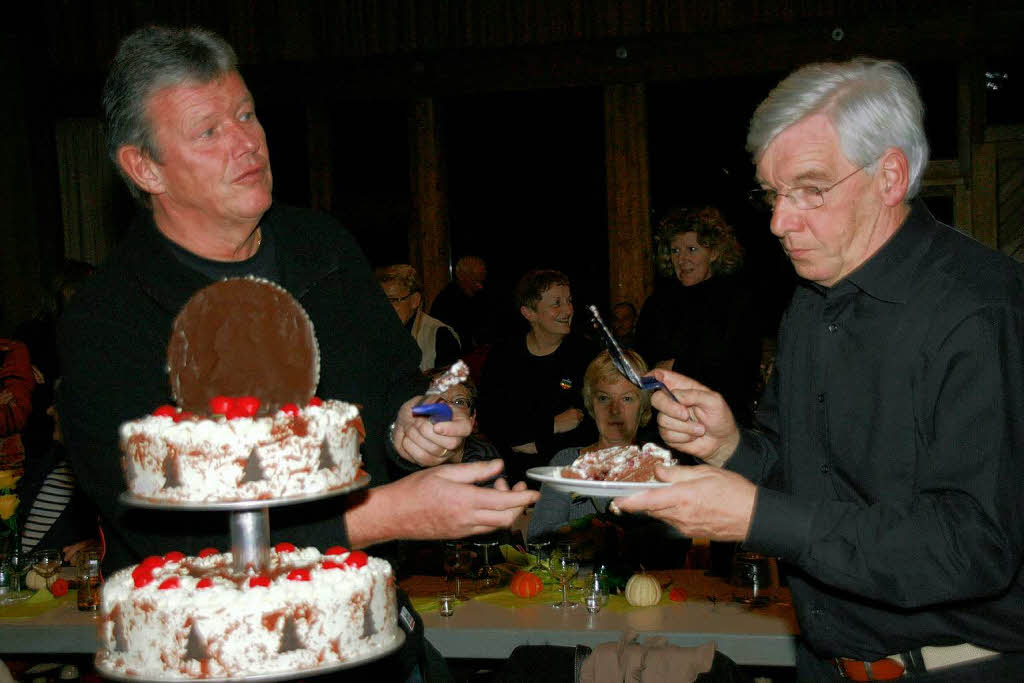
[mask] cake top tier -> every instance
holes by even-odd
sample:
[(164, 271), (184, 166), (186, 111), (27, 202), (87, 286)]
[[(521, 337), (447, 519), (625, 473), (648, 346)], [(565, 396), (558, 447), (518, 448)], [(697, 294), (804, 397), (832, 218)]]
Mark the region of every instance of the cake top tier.
[(224, 279), (197, 291), (174, 320), (167, 352), (168, 370), (172, 394), (182, 409), (202, 414), (208, 412), (209, 400), (216, 396), (253, 396), (260, 400), (259, 414), (272, 414), (285, 404), (306, 405), (314, 395), (319, 379), (319, 351), (312, 323), (302, 306), (286, 290), (271, 282), (253, 277)]

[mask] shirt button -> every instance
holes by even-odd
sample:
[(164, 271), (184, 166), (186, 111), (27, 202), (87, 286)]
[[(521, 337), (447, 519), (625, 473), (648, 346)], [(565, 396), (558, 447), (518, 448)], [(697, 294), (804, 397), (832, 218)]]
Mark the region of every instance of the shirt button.
[(823, 474), (828, 474), (830, 470), (830, 466), (827, 464), (821, 464), (820, 467), (820, 472)]
[(818, 403), (824, 403), (825, 398), (825, 394), (824, 393), (821, 393), (817, 394), (816, 399)]
[(830, 323), (827, 328), (830, 333), (835, 333), (838, 329), (838, 325), (834, 323)]

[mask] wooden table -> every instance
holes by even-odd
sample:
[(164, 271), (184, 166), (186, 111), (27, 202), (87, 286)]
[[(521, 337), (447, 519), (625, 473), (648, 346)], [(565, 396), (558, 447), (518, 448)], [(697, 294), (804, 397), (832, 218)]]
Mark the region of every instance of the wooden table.
[[(458, 603), (452, 616), (443, 618), (436, 610), (425, 611), (422, 615), (429, 641), (448, 658), (507, 658), (517, 645), (586, 645), (592, 647), (602, 643), (618, 641), (626, 630), (636, 631), (641, 640), (654, 636), (663, 636), (672, 644), (691, 647), (714, 639), (718, 650), (742, 665), (771, 666), (795, 666), (795, 638), (799, 631), (786, 589), (781, 590), (780, 598), (783, 603), (755, 609), (731, 601), (732, 590), (723, 580), (706, 576), (702, 570), (675, 570), (670, 572), (651, 572), (663, 580), (671, 578), (673, 586), (683, 587), (688, 593), (687, 601), (619, 611), (606, 608), (593, 615), (581, 606), (569, 611), (553, 609), (549, 604), (530, 604), (512, 609), (476, 599)], [(411, 596), (436, 594), (443, 586), (443, 578), (413, 576), (401, 583)]]
[[(730, 601), (731, 589), (721, 580), (707, 577), (700, 570), (678, 570), (668, 573), (652, 572), (686, 589), (690, 597), (684, 602), (629, 609), (621, 612), (605, 609), (591, 616), (582, 606), (568, 612), (557, 611), (545, 603), (509, 608), (474, 599), (458, 604), (452, 617), (441, 617), (435, 609), (422, 614), (428, 639), (448, 658), (507, 658), (516, 646), (536, 644), (595, 646), (602, 643), (618, 641), (627, 629), (635, 630), (641, 638), (663, 636), (675, 645), (694, 646), (714, 639), (719, 650), (741, 665), (794, 666), (795, 657), (795, 635), (799, 632), (791, 606), (780, 604), (752, 610)], [(0, 620), (0, 653), (88, 653), (97, 650), (95, 615), (78, 611), (73, 599), (34, 618), (21, 620)], [(401, 583), (412, 594), (435, 594), (444, 584), (439, 577), (413, 577)], [(709, 595), (719, 598), (714, 602), (707, 600)]]

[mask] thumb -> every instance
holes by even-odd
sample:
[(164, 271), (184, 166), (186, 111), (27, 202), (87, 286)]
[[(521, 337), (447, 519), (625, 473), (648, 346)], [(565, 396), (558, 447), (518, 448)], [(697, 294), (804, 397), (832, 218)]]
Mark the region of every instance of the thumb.
[(503, 470), (504, 462), (500, 459), (467, 463), (458, 463), (439, 466), (433, 469), (438, 475), (450, 481), (461, 483), (473, 483), (493, 479)]

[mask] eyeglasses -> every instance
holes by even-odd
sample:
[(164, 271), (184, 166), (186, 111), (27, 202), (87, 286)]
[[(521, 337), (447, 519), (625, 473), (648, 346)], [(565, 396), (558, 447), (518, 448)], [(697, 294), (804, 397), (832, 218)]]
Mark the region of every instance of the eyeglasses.
[(774, 211), (779, 198), (783, 197), (788, 199), (795, 207), (801, 210), (809, 210), (819, 208), (824, 205), (824, 194), (831, 191), (866, 167), (862, 166), (827, 188), (819, 188), (811, 186), (802, 186), (791, 189), (787, 194), (768, 188), (758, 188), (750, 191), (748, 198), (757, 208)]
[(413, 296), (417, 292), (411, 292), (401, 297), (387, 297), (389, 302), (393, 305), (401, 302)]
[(448, 399), (443, 397), (439, 397), (439, 401), (447, 404), (451, 406), (457, 407), (465, 410), (469, 413), (473, 413), (474, 408), (474, 404), (473, 400), (467, 397), (459, 397)]

